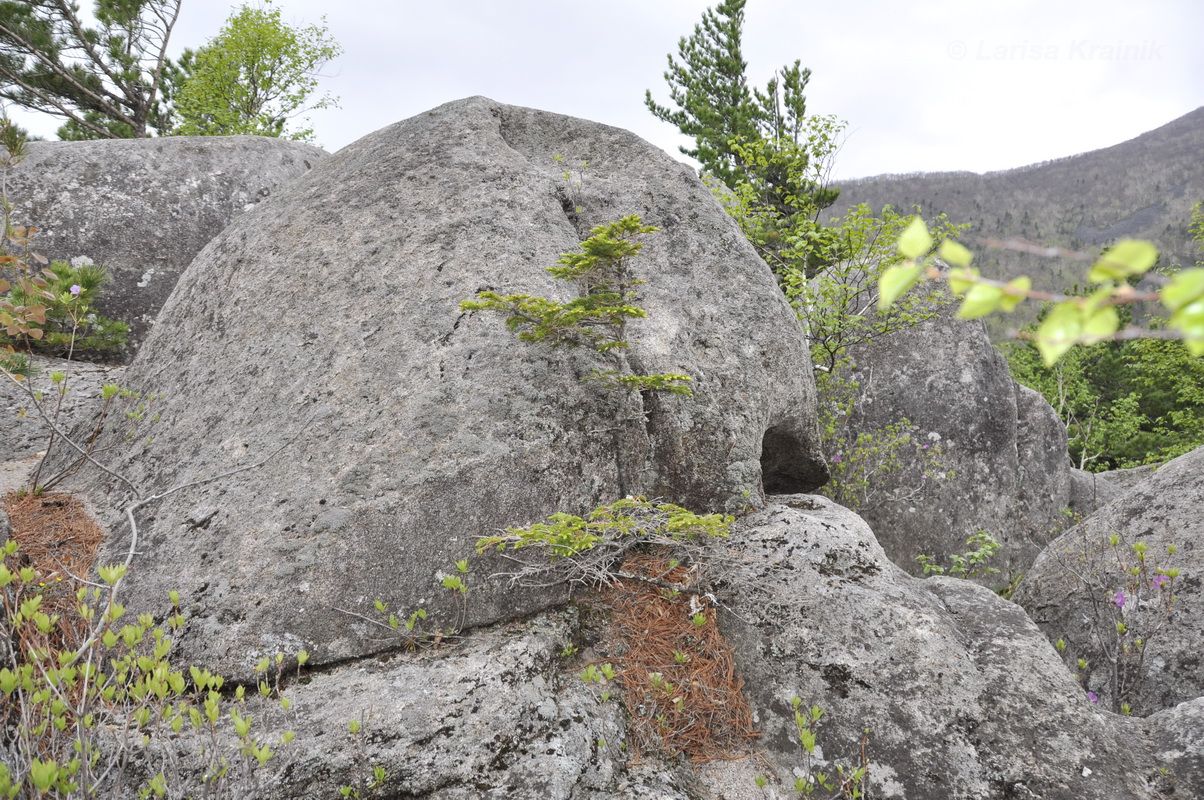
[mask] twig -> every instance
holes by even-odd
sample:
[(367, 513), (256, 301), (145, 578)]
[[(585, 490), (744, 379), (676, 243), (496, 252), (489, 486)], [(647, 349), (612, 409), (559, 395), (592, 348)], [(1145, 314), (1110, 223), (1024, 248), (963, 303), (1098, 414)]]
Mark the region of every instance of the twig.
[[(179, 491), (208, 483), (259, 467), (271, 460), (298, 439), (315, 417), (312, 413), (309, 418), (304, 422), (296, 434), (267, 456), (257, 462), (232, 469), (222, 473), (179, 485), (165, 491), (140, 499), (126, 508), (125, 514), (131, 530), (131, 541), (124, 564), (128, 569), (135, 555), (139, 536), (135, 515), (136, 510), (148, 504), (165, 498)], [(100, 636), (102, 631), (111, 622), (102, 615), (97, 625), (66, 666), (73, 666)], [(126, 577), (123, 573), (110, 587), (110, 604), (112, 603), (120, 586)], [(132, 488), (133, 484), (127, 479), (105, 468), (105, 472), (119, 478)], [(137, 489), (133, 490), (138, 497)]]

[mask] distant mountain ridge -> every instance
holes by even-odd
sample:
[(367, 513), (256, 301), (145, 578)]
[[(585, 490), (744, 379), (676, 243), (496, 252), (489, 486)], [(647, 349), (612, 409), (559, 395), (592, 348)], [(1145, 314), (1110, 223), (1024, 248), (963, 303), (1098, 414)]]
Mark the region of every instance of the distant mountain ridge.
[(1204, 199), (1204, 110), (1204, 106), (1171, 122), (1125, 142), (1107, 148), (1014, 169), (987, 173), (953, 172), (886, 175), (834, 183), (842, 191), (838, 202), (824, 216), (839, 214), (864, 201), (876, 211), (888, 203), (903, 212), (919, 204), (926, 218), (944, 211), (953, 222), (971, 222), (972, 228), (961, 240), (975, 251), (975, 264), (988, 276), (1030, 274), (1041, 288), (1060, 289), (1082, 281), (1082, 267), (1059, 262), (1048, 262), (1010, 251), (988, 250), (977, 245), (977, 238), (1023, 238), (1036, 243), (1096, 252), (1119, 238), (1151, 239), (1163, 254), (1162, 264), (1194, 265), (1201, 258), (1188, 232), (1192, 205)]

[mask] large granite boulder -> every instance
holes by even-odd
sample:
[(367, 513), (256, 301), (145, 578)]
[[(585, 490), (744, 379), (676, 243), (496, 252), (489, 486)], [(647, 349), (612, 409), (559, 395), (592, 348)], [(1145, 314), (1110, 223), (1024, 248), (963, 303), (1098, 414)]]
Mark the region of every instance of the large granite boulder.
[[(377, 132), (345, 148), (235, 220), (190, 264), (125, 379), (129, 386), (165, 394), (153, 442), (137, 441), (114, 466), (145, 492), (213, 477), (277, 453), (262, 466), (173, 494), (146, 511), (137, 543), (119, 522), (100, 562), (137, 555), (129, 582), (131, 607), (150, 607), (177, 588), (193, 609), (186, 656), (239, 675), (261, 653), (307, 647), (318, 663), (354, 657), (380, 646), (365, 639), (366, 626), (344, 612), (372, 613), (375, 599), (394, 609), (425, 607), (445, 624), (482, 624), (534, 612), (566, 597), (564, 586), (518, 592), (479, 566), (465, 618), (439, 580), (481, 535), (564, 511), (579, 514), (628, 494), (645, 493), (704, 512), (760, 505), (763, 490), (806, 491), (824, 484), (828, 471), (819, 448), (811, 364), (802, 332), (770, 271), (693, 172), (627, 131), (478, 98), (454, 102)], [(568, 298), (575, 290), (544, 272), (596, 226), (632, 213), (658, 228), (633, 264), (648, 317), (632, 323), (630, 359), (639, 373), (679, 372), (694, 376), (694, 397), (645, 395), (643, 414), (617, 420), (614, 395), (583, 378), (599, 365), (596, 353), (519, 342), (496, 315), (460, 312), (458, 303), (484, 289)], [(106, 505), (120, 508), (127, 487), (98, 475), (90, 489), (111, 492)]]
[[(1046, 548), (1021, 584), (1014, 598), (1053, 641), (1063, 637), (1071, 655), (1087, 659), (1086, 685), (1108, 704), (1128, 703), (1135, 714), (1146, 715), (1204, 695), (1204, 673), (1201, 669), (1201, 642), (1204, 638), (1204, 519), (1204, 447), (1166, 463), (1133, 488), (1063, 534)], [(1145, 575), (1134, 576), (1129, 570), (1142, 567), (1132, 548), (1145, 545)], [(1157, 567), (1178, 569), (1180, 574), (1171, 580), (1157, 578)], [(1121, 636), (1115, 624), (1124, 623), (1129, 630)], [(1164, 604), (1173, 595), (1169, 618)]]
[[(854, 431), (872, 432), (906, 419), (919, 428), (920, 439), (942, 449), (939, 470), (928, 464), (910, 466), (885, 476), (875, 476), (882, 496), (903, 496), (860, 511), (893, 562), (916, 575), (921, 573), (918, 555), (944, 556), (966, 552), (966, 539), (982, 530), (1004, 545), (992, 565), (1001, 569), (1001, 584), (1014, 572), (1025, 572), (1060, 524), (1064, 526), (1071, 497), (1070, 469), (1064, 424), (1039, 394), (1014, 382), (1003, 357), (992, 346), (981, 321), (958, 320), (955, 303), (918, 325), (852, 348), (853, 374), (862, 389), (851, 424)], [(913, 496), (908, 487), (927, 486), (922, 496)], [(916, 473), (930, 472), (928, 480)]]
[(51, 260), (69, 261), (83, 256), (106, 268), (110, 277), (97, 308), (101, 314), (131, 324), (129, 349), (122, 360), (127, 362), (150, 328), (184, 268), (202, 248), (234, 218), (309, 170), (329, 154), (315, 146), (267, 137), (235, 136), (227, 137), (188, 137), (29, 143), (27, 156), (6, 177), (6, 190), (16, 222), (39, 228), (33, 247)]
[(1124, 734), (1119, 718), (1093, 705), (1048, 641), (1018, 607), (970, 581), (940, 577), (914, 579), (889, 561), (863, 520), (824, 498), (795, 496), (744, 519), (724, 554), (731, 567), (718, 599), (730, 610), (722, 619), (735, 648), (748, 693), (760, 719), (766, 755), (785, 782), (801, 759), (789, 703), (793, 694), (826, 710), (818, 735), (822, 765), (856, 764), (867, 729), (872, 796), (906, 798), (1152, 798), (1146, 779), (1157, 774), (1158, 761)]
[[(288, 689), (296, 718), (277, 720), (270, 709), (253, 709), (264, 740), (275, 742), (281, 729), (296, 730), (298, 739), (278, 756), (287, 766), (269, 786), (273, 798), (321, 798), (334, 795), (339, 785), (379, 764), (388, 776), (382, 791), (388, 796), (446, 799), (541, 797), (559, 800), (708, 797), (747, 800), (789, 796), (806, 763), (793, 720), (792, 697), (823, 709), (812, 767), (832, 776), (838, 765), (855, 768), (864, 752), (870, 762), (865, 797), (913, 800), (1043, 798), (1126, 800), (1201, 796), (1204, 709), (1198, 700), (1145, 719), (1122, 717), (1093, 704), (1042, 634), (1017, 606), (970, 582), (946, 578), (916, 579), (889, 562), (862, 519), (824, 498), (798, 495), (769, 498), (772, 505), (741, 520), (733, 534), (710, 549), (704, 574), (713, 580), (719, 622), (734, 650), (761, 736), (752, 741), (748, 758), (693, 765), (643, 749), (618, 706), (619, 685), (609, 700), (581, 679), (582, 662), (563, 658), (565, 644), (582, 641), (582, 629), (599, 608), (589, 604), (472, 632), (456, 646), (335, 665)], [(351, 720), (367, 720), (362, 753), (350, 746), (346, 725)], [(606, 640), (608, 651), (623, 643)]]

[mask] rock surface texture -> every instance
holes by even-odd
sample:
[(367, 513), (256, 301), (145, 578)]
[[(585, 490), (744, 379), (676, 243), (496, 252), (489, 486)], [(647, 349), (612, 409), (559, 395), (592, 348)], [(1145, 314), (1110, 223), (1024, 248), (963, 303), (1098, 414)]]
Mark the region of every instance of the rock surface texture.
[(769, 758), (785, 781), (800, 759), (790, 708), (792, 694), (827, 710), (817, 737), (825, 763), (855, 764), (867, 728), (873, 798), (1135, 798), (1156, 796), (1148, 783), (1158, 762), (1122, 734), (1121, 718), (1093, 706), (1050, 644), (1020, 608), (970, 581), (947, 578), (914, 579), (889, 561), (862, 520), (822, 497), (785, 498), (743, 521), (729, 546), (733, 568), (719, 597), (731, 610), (724, 616), (754, 708), (759, 712)]
[[(970, 582), (946, 578), (916, 579), (890, 563), (862, 520), (823, 497), (799, 495), (772, 498), (770, 507), (742, 519), (729, 539), (713, 542), (705, 575), (715, 579), (720, 625), (730, 639), (761, 734), (746, 758), (695, 765), (661, 758), (647, 746), (639, 754), (618, 703), (619, 682), (610, 698), (580, 677), (584, 662), (562, 656), (566, 643), (581, 641), (582, 615), (574, 607), (476, 631), (449, 647), (332, 667), (289, 689), (297, 718), (281, 721), (256, 711), (272, 742), (282, 728), (298, 731), (294, 746), (279, 756), (288, 766), (271, 787), (271, 797), (330, 798), (341, 784), (379, 764), (388, 773), (383, 795), (433, 799), (541, 797), (549, 800), (707, 797), (748, 800), (790, 796), (805, 763), (794, 726), (791, 698), (823, 708), (813, 768), (834, 776), (838, 765), (857, 766), (864, 745), (870, 764), (866, 796), (885, 800), (1008, 799), (1139, 800), (1200, 796), (1203, 721), (1199, 701), (1143, 719), (1119, 716), (1092, 704), (1045, 637), (1017, 606)], [(350, 719), (366, 721), (362, 754), (351, 747), (345, 726)]]
[(1130, 484), (1117, 481), (1113, 479), (1114, 472), (1092, 473), (1076, 468), (1071, 468), (1071, 496), (1069, 506), (1072, 512), (1079, 517), (1085, 517), (1091, 515), (1108, 503), (1126, 493), (1136, 482)]
[[(827, 468), (819, 449), (811, 366), (803, 335), (769, 270), (693, 172), (627, 131), (472, 97), (382, 129), (344, 149), (237, 219), (198, 256), (181, 279), (125, 382), (166, 396), (152, 447), (137, 443), (120, 466), (138, 486), (160, 488), (197, 481), (279, 453), (261, 467), (174, 494), (147, 512), (140, 534), (130, 605), (154, 606), (173, 588), (192, 603), (192, 633), (183, 644), (188, 657), (239, 675), (259, 653), (307, 647), (318, 663), (364, 655), (377, 647), (348, 611), (371, 614), (374, 599), (400, 611), (425, 606), (451, 625), (461, 610), (439, 581), (481, 536), (563, 511), (579, 514), (628, 494), (644, 493), (706, 512), (758, 504), (763, 490), (808, 491), (826, 482)], [(616, 422), (614, 397), (583, 377), (600, 364), (595, 353), (519, 342), (496, 314), (460, 312), (458, 303), (488, 289), (569, 299), (574, 289), (544, 272), (599, 224), (632, 214), (657, 227), (634, 264), (648, 318), (633, 322), (631, 359), (640, 373), (679, 372), (694, 376), (694, 397), (647, 395), (645, 418)], [(564, 587), (518, 592), (483, 566), (463, 623), (476, 625), (528, 614), (565, 598)], [(130, 532), (120, 527), (100, 561), (128, 552)], [(113, 491), (108, 505), (120, 507), (122, 488), (100, 484), (91, 488)]]
[(106, 268), (110, 277), (96, 309), (105, 316), (131, 324), (129, 357), (147, 333), (182, 272), (201, 249), (235, 217), (287, 185), (329, 155), (310, 145), (265, 137), (233, 136), (229, 137), (177, 137), (67, 142), (31, 142), (26, 157), (7, 176), (6, 189), (16, 223), (38, 227), (33, 249), (50, 259), (68, 261), (81, 255)]
[(1072, 490), (1065, 427), (1041, 396), (1012, 380), (1005, 360), (992, 348), (982, 322), (957, 319), (954, 304), (929, 321), (851, 349), (863, 398), (854, 413), (853, 429), (871, 433), (905, 418), (918, 427), (921, 440), (942, 447), (941, 470), (931, 469), (928, 481), (909, 468), (874, 480), (883, 495), (908, 496), (910, 486), (933, 485), (925, 494), (860, 510), (890, 558), (910, 573), (920, 574), (917, 555), (943, 556), (966, 551), (966, 539), (982, 529), (1004, 544), (993, 565), (1003, 569), (1002, 581), (1009, 570), (1025, 571), (1048, 541), (1048, 533), (1064, 521)]
[[(271, 791), (274, 798), (337, 798), (339, 786), (371, 772), (369, 764), (382, 766), (388, 775), (383, 796), (467, 800), (479, 798), (544, 798), (548, 800), (630, 798), (685, 800), (691, 796), (687, 779), (655, 761), (632, 769), (625, 719), (617, 698), (603, 703), (566, 665), (561, 653), (575, 629), (568, 613), (541, 614), (526, 623), (499, 626), (474, 635), (457, 647), (336, 670), (290, 692), (298, 714), (292, 723), (299, 736), (283, 781)], [(348, 720), (364, 720), (364, 753), (356, 753), (346, 732)]]
[[(44, 400), (44, 408), (61, 429), (68, 430), (97, 421), (102, 411), (101, 391), (105, 383), (119, 383), (125, 367), (100, 365), (34, 356), (31, 361), (38, 371), (31, 379), (17, 383), (0, 374), (0, 426), (4, 430), (0, 440), (0, 462), (27, 459), (47, 449), (50, 437), (46, 421), (38, 414), (31, 392), (40, 392)], [(60, 399), (51, 377), (56, 372), (64, 373), (68, 390)], [(118, 399), (114, 407), (115, 417), (132, 408), (126, 399)]]
[[(1146, 715), (1204, 695), (1204, 672), (1201, 668), (1201, 643), (1204, 639), (1204, 546), (1204, 451), (1203, 447), (1165, 464), (1123, 495), (1063, 534), (1044, 551), (1014, 596), (1052, 641), (1064, 637), (1072, 654), (1086, 659), (1091, 666), (1085, 683), (1107, 704), (1128, 702), (1136, 715)], [(1146, 577), (1138, 579), (1126, 571), (1141, 565), (1131, 547), (1142, 543), (1146, 548)], [(1179, 576), (1153, 587), (1158, 566), (1180, 570)], [(1164, 604), (1170, 595), (1175, 597), (1168, 620)], [(1136, 639), (1144, 640), (1144, 657), (1139, 659)], [(1118, 621), (1131, 630), (1123, 636), (1116, 632)], [(1115, 547), (1108, 544), (1113, 534), (1118, 538)], [(1119, 666), (1114, 680), (1112, 664)]]

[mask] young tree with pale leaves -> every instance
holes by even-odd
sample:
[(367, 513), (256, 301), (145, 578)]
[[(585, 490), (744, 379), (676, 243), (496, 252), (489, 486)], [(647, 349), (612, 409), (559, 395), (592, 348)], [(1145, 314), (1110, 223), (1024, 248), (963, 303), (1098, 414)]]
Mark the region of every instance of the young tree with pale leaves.
[(324, 26), (292, 27), (281, 20), (281, 12), (267, 3), (261, 7), (243, 6), (205, 47), (184, 57), (191, 62), (191, 72), (175, 98), (177, 125), (175, 133), (182, 135), (223, 135), (248, 134), (286, 138), (299, 141), (313, 141), (313, 129), (308, 127), (289, 128), (304, 112), (338, 105), (329, 93), (313, 101), (311, 96), (317, 88), (321, 67), (343, 52)]

